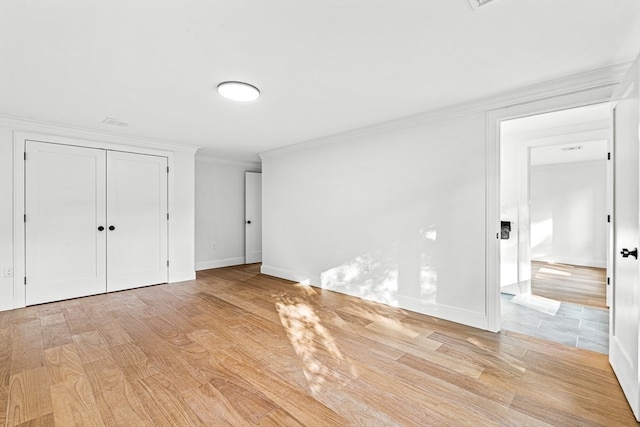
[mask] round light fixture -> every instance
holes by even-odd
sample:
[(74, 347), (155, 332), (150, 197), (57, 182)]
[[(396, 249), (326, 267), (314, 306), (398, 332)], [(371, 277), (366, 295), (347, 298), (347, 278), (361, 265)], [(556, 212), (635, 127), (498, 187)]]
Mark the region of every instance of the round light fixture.
[(226, 81), (221, 83), (217, 86), (217, 90), (220, 95), (226, 98), (234, 101), (245, 102), (253, 101), (259, 98), (261, 92), (254, 86), (247, 83), (236, 81)]

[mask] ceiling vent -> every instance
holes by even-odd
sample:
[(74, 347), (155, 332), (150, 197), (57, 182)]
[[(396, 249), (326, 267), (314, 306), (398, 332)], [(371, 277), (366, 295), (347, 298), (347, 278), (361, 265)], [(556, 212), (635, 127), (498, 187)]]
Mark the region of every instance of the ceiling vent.
[(481, 7), (495, 0), (468, 0), (468, 2), (474, 11)]
[(562, 151), (573, 151), (582, 150), (583, 146), (579, 145), (578, 146), (562, 147), (559, 149)]
[(127, 127), (128, 125), (128, 123), (109, 117), (107, 117), (101, 122), (110, 125), (121, 127)]

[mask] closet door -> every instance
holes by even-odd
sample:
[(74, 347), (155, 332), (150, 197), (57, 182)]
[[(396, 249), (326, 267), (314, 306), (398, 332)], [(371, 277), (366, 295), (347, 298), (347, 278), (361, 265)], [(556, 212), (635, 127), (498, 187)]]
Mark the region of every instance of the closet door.
[(39, 142), (26, 141), (25, 175), (26, 293), (27, 305), (72, 298), (106, 292), (105, 243), (106, 239), (105, 174), (105, 151), (101, 150)]
[(107, 284), (107, 292), (167, 282), (168, 278), (167, 255), (167, 158), (155, 156), (109, 151), (107, 155)]

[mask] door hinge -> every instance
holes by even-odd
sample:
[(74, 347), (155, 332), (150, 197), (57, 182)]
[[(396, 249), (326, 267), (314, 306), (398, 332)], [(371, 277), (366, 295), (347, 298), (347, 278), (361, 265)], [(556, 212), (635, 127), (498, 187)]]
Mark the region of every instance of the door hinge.
[(167, 173), (169, 173), (169, 167), (168, 165), (166, 169)]
[(607, 155), (607, 160), (611, 160), (611, 152), (608, 152)]
[(167, 213), (167, 217), (166, 215), (167, 220), (169, 220), (169, 213)]
[(26, 222), (26, 214), (24, 214), (23, 218), (23, 222), (27, 223)]
[(169, 260), (167, 260), (167, 268), (169, 265)]
[(607, 285), (610, 285), (610, 277), (607, 277), (607, 282), (606, 280)]
[(611, 215), (607, 215), (607, 222), (610, 223), (611, 221)]
[(25, 162), (27, 158), (27, 154), (25, 151), (24, 153), (24, 158)]
[(28, 278), (24, 277), (24, 285), (28, 284), (27, 283), (27, 279)]

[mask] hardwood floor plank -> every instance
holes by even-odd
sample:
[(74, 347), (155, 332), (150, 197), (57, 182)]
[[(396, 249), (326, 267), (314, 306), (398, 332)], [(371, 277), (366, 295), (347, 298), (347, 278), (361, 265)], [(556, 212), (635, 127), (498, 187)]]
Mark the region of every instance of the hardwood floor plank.
[(45, 363), (47, 367), (51, 383), (56, 384), (62, 382), (70, 381), (86, 376), (77, 350), (75, 344), (71, 343), (55, 347), (52, 347), (45, 350)]
[(101, 334), (96, 330), (72, 336), (72, 338), (78, 352), (78, 354), (82, 363), (87, 363), (102, 359), (110, 356), (109, 350), (105, 341)]
[(173, 389), (173, 385), (161, 374), (156, 374), (152, 376), (138, 380), (132, 383), (132, 388), (134, 393), (142, 403), (146, 411), (152, 419), (153, 425), (192, 426), (205, 426), (205, 424), (191, 409), (184, 401), (180, 395)]
[(37, 368), (25, 370), (11, 376), (8, 392), (7, 426), (14, 426), (40, 417), (52, 412), (52, 407), (48, 373), (45, 367), (39, 367)]
[(531, 261), (531, 290), (532, 294), (555, 300), (606, 309), (606, 269), (593, 267), (577, 266), (566, 264), (550, 263), (538, 261)]
[(98, 361), (85, 364), (84, 368), (87, 373), (87, 377), (105, 426), (144, 426), (152, 424), (152, 420), (135, 394), (124, 373), (113, 359), (107, 358)]
[(55, 425), (60, 426), (75, 426), (79, 427), (88, 426), (94, 426), (99, 427), (104, 425), (96, 404), (90, 385), (85, 377), (75, 377), (68, 380), (51, 385), (52, 402)]
[(46, 349), (52, 347), (68, 344), (73, 342), (70, 332), (65, 321), (61, 322), (55, 323), (47, 323), (42, 325), (42, 329), (43, 347)]
[(65, 318), (69, 331), (72, 335), (76, 335), (94, 331), (96, 330), (91, 318), (87, 316), (87, 314), (81, 306), (73, 305), (63, 310), (63, 314)]
[(49, 427), (55, 425), (55, 420), (52, 413), (47, 414), (35, 419), (25, 422), (19, 425), (19, 427)]
[(12, 344), (12, 327), (7, 327), (0, 330), (0, 387), (9, 385), (9, 380), (11, 372)]
[(8, 385), (0, 385), (0, 422), (4, 422), (7, 418), (7, 404), (9, 400), (9, 395), (8, 393), (9, 389)]
[[(463, 425), (486, 426), (637, 425), (604, 355), (509, 332), (496, 334), (404, 310), (259, 274), (257, 264), (199, 272), (196, 280), (46, 304), (0, 314), (0, 384), (0, 417), (10, 425), (221, 425), (323, 425), (386, 426)], [(590, 279), (573, 272), (576, 285), (594, 285)]]
[(100, 333), (104, 339), (108, 347), (112, 347), (126, 343), (132, 342), (132, 339), (122, 327), (115, 318), (108, 318), (101, 322), (97, 329)]
[(251, 424), (252, 420), (248, 419), (237, 411), (225, 396), (209, 383), (207, 383), (197, 388), (185, 391), (182, 395), (187, 404), (199, 417), (206, 425), (215, 426), (237, 426)]

